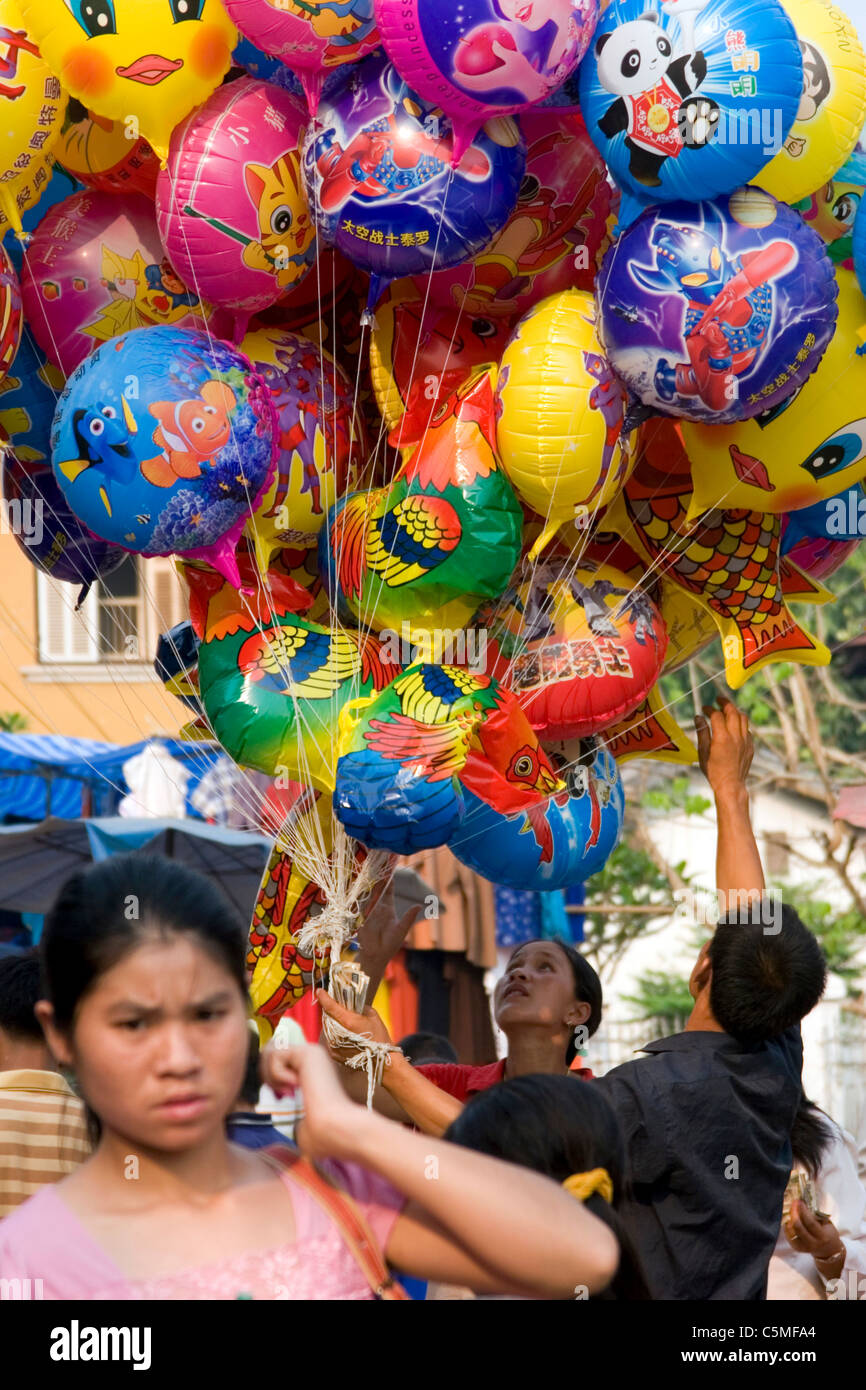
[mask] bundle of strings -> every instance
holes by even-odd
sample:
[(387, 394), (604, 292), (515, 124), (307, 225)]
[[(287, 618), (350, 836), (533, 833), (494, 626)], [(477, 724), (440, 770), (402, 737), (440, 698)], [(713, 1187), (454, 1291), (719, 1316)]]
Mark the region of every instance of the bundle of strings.
[[(296, 867), (320, 884), (325, 893), (326, 903), (320, 914), (309, 921), (297, 934), (297, 948), (300, 954), (316, 959), (330, 958), (328, 992), (339, 1003), (356, 1013), (363, 1013), (370, 978), (352, 961), (342, 959), (343, 953), (355, 936), (363, 903), (375, 885), (391, 871), (391, 855), (382, 851), (367, 851), (362, 863), (358, 863), (358, 845), (335, 818), (333, 850), (327, 855), (314, 838), (299, 841), (292, 846)], [(392, 1044), (376, 1041), (370, 1033), (356, 1033), (325, 1014), (322, 1031), (332, 1048), (356, 1050), (343, 1063), (351, 1069), (367, 1071), (367, 1106), (371, 1109), (373, 1096), (391, 1052), (400, 1050)]]

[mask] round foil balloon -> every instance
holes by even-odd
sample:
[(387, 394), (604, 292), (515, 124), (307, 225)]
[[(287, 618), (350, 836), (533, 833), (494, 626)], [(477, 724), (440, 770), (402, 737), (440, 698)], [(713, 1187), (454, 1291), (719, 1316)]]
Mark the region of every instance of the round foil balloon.
[(646, 204), (689, 198), (713, 198), (753, 179), (779, 148), (795, 119), (802, 88), (802, 65), (795, 29), (779, 0), (721, 0), (612, 0), (600, 20), (591, 50), (581, 69), (580, 100), (587, 127), (625, 196), (619, 222), (626, 226)]
[(221, 88), (174, 132), (168, 166), (160, 175), (157, 190), (157, 215), (164, 248), (181, 275), (204, 297), (235, 312), (243, 325), (250, 313), (269, 306), (306, 276), (315, 256), (314, 229), (301, 179), (299, 146), (304, 126), (297, 102), (280, 88), (247, 77)]
[(795, 120), (780, 150), (761, 172), (757, 181), (761, 187), (781, 200), (791, 203), (806, 197), (830, 180), (854, 149), (866, 117), (866, 58), (854, 25), (838, 7), (821, 0), (784, 0), (786, 11), (796, 27), (802, 58), (804, 78)]
[(607, 253), (599, 278), (600, 334), (612, 366), (631, 393), (659, 412), (717, 425), (747, 419), (779, 405), (804, 383), (817, 366), (833, 334), (836, 320), (836, 286), (832, 265), (819, 238), (794, 211), (757, 189), (747, 188), (709, 203), (670, 203), (646, 210)]
[(311, 108), (315, 115), (326, 76), (331, 69), (356, 62), (377, 47), (381, 43), (373, 12), (373, 0), (318, 0), (311, 4), (303, 0), (223, 0), (226, 10), (241, 32), (266, 54), (281, 58), (299, 78)]
[[(498, 603), (482, 609), (475, 621), (488, 633), (488, 671), (508, 682), (542, 742), (568, 740), (599, 732), (641, 706), (660, 676), (668, 642), (662, 616), (648, 595), (626, 575), (609, 565), (573, 564), (554, 558), (533, 567), (529, 579), (516, 585)], [(490, 660), (492, 638), (494, 659)]]
[(22, 233), (21, 210), (31, 204), (36, 187), (35, 176), (60, 135), (67, 99), (48, 55), (41, 55), (35, 25), (18, 0), (0, 0), (0, 43), (4, 52), (0, 64), (0, 97), (3, 101), (3, 120), (0, 124), (0, 208), (18, 235)]
[(155, 193), (159, 162), (149, 144), (142, 137), (130, 141), (125, 124), (87, 111), (79, 102), (72, 100), (69, 106), (63, 129), (54, 151), (55, 157), (68, 172), (87, 186), (109, 193), (127, 192), (140, 193), (152, 199)]
[(260, 570), (265, 575), (273, 551), (292, 544), (312, 545), (328, 511), (346, 486), (352, 464), (360, 462), (364, 441), (357, 422), (353, 423), (354, 392), (351, 383), (335, 362), (305, 337), (276, 328), (249, 333), (241, 346), (269, 391), (277, 416), (278, 441), (277, 472), (255, 515), (246, 522), (246, 533), (255, 548)]
[(202, 311), (197, 295), (186, 287), (166, 258), (160, 242), (152, 203), (140, 194), (118, 195), (88, 190), (71, 196), (53, 207), (39, 223), (28, 250), (21, 282), (27, 322), (36, 340), (51, 361), (68, 376), (95, 347), (124, 332), (152, 325), (201, 325)]
[(96, 537), (84, 526), (70, 507), (56, 481), (49, 460), (25, 462), (10, 448), (3, 453), (3, 502), (12, 516), (17, 506), (22, 523), (11, 528), (19, 547), (37, 568), (52, 578), (81, 586), (81, 601), (94, 581), (109, 574), (127, 558), (126, 550)]
[(693, 516), (718, 505), (723, 497), (727, 508), (745, 507), (761, 512), (785, 513), (824, 500), (866, 477), (866, 359), (857, 353), (857, 332), (866, 321), (866, 305), (850, 272), (837, 270), (839, 290), (837, 327), (817, 372), (799, 390), (774, 408), (771, 404), (754, 418), (726, 427), (683, 424), (683, 438), (693, 465), (694, 498), (691, 510)]
[(499, 362), (511, 333), (510, 321), (425, 305), (423, 299), (411, 297), (414, 286), (393, 286), (378, 309), (370, 343), (371, 377), (378, 407), (389, 429), (396, 426), (406, 411), (427, 408), (430, 415), (482, 365)]
[(474, 316), (515, 318), (552, 293), (571, 287), (593, 290), (600, 257), (607, 243), (607, 223), (611, 208), (611, 191), (603, 161), (590, 141), (581, 115), (541, 111), (524, 114), (519, 122), (527, 144), (527, 164), (516, 207), (502, 231), (479, 257), (449, 270), (437, 271), (428, 279), (416, 280), (418, 294), (436, 305), (459, 308)]
[(852, 257), (854, 269), (861, 289), (866, 294), (866, 211), (861, 200), (855, 216), (852, 238)]
[(529, 891), (545, 891), (580, 884), (603, 867), (618, 842), (624, 818), (625, 796), (616, 761), (602, 745), (589, 740), (577, 746), (576, 757), (557, 757), (551, 749), (551, 762), (566, 783), (567, 791), (553, 793), (543, 804), (509, 815), (502, 814), (465, 788), (463, 794), (466, 806), (464, 820), (447, 844), (457, 859), (494, 883)]
[(510, 114), (547, 98), (570, 76), (585, 53), (598, 15), (598, 0), (466, 0), (452, 7), (437, 0), (375, 0), (376, 17), (384, 47), (401, 74), (422, 96), (440, 107), (455, 125), (455, 160), (459, 159), (477, 130), (490, 116)]
[(320, 235), (373, 276), (368, 304), (371, 308), (386, 281), (450, 266), (478, 254), (504, 225), (516, 203), (525, 168), (525, 145), (515, 122), (506, 118), (490, 122), (467, 151), (457, 171), (451, 170), (452, 138), (450, 125), (436, 108), (416, 95), (384, 56), (374, 54), (355, 69), (335, 96), (322, 103), (317, 122), (309, 130), (304, 151), (304, 170), (310, 204), (315, 209)]
[(64, 376), (50, 363), (29, 335), (25, 333), (14, 361), (13, 369), (4, 380), (0, 397), (0, 432), (11, 440), (18, 460), (23, 464), (50, 462), (50, 434), (57, 399), (64, 386)]
[(849, 270), (854, 268), (852, 243), (853, 239), (853, 228), (864, 190), (864, 184), (856, 180), (862, 176), (859, 170), (854, 177), (847, 178), (843, 170), (809, 197), (795, 203), (795, 209), (822, 239), (833, 264)]
[(786, 514), (781, 518), (780, 556), (787, 556), (800, 569), (814, 579), (823, 579), (834, 573), (857, 546), (866, 530), (866, 499), (861, 485), (857, 484), (834, 497), (808, 507)]
[(22, 297), (17, 275), (7, 252), (0, 245), (0, 388), (14, 361), (21, 342), (23, 327)]
[(274, 411), (269, 393), (244, 356), (223, 342), (188, 329), (148, 328), (126, 334), (102, 346), (74, 371), (59, 401), (52, 433), (53, 467), (58, 483), (75, 514), (97, 535), (145, 556), (175, 554), (204, 559), (240, 586), (234, 552), (243, 524), (271, 481), (276, 447)]
[(545, 520), (545, 528), (532, 550), (535, 557), (563, 522), (583, 523), (615, 497), (631, 467), (630, 434), (626, 424), (626, 399), (605, 358), (597, 337), (594, 300), (586, 293), (570, 289), (541, 303), (520, 321), (502, 358), (497, 387), (497, 447), (505, 472), (524, 501)]
[(29, 35), (38, 43), (46, 61), (66, 89), (89, 110), (111, 119), (134, 125), (136, 138), (141, 133), (164, 162), (171, 131), (189, 111), (206, 99), (227, 73), (237, 36), (220, 0), (21, 0)]

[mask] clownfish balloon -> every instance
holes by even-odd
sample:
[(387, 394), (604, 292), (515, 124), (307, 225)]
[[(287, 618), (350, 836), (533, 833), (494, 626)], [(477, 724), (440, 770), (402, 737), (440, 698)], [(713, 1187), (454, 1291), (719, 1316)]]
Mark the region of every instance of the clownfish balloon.
[(93, 113), (123, 122), (132, 140), (144, 135), (164, 165), (170, 136), (175, 126), (217, 87), (228, 70), (238, 34), (219, 0), (23, 0), (23, 14), (27, 29), (65, 88)]

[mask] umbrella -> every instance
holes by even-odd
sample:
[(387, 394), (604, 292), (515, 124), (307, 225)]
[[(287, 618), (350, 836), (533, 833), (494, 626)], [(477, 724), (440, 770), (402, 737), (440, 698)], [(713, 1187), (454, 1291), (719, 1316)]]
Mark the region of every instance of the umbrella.
[(247, 832), (229, 830), (190, 820), (131, 819), (112, 817), (88, 819), (49, 819), (29, 826), (0, 827), (0, 907), (21, 912), (44, 913), (49, 910), (66, 879), (75, 871), (117, 853), (141, 851), (161, 853), (200, 872), (218, 884), (245, 921), (250, 920), (271, 847), (269, 839)]

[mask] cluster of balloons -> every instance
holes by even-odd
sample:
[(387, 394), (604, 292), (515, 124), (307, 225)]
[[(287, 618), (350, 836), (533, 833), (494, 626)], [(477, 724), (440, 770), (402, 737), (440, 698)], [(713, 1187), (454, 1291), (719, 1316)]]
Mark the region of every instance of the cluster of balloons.
[[(51, 522), (27, 553), (47, 574), (86, 586), (134, 553), (175, 556), (190, 588), (190, 624), (163, 639), (158, 669), (196, 715), (189, 737), (213, 733), (236, 762), (306, 788), (301, 814), (329, 848), (337, 821), (367, 850), (398, 854), (441, 843), (489, 879), (530, 890), (572, 886), (602, 866), (616, 843), (625, 813), (620, 763), (638, 755), (690, 762), (696, 753), (659, 696), (658, 679), (716, 641), (732, 688), (769, 662), (830, 660), (788, 605), (829, 599), (823, 583), (858, 542), (866, 461), (866, 214), (859, 211), (866, 180), (866, 60), (853, 23), (821, 0), (439, 0), (0, 0), (0, 97), (8, 118), (0, 144), (0, 217), (9, 229), (0, 270), (0, 404), (6, 498), (43, 499)], [(254, 997), (270, 1023), (303, 991), (315, 965), (297, 939), (321, 890), (304, 867), (274, 853), (250, 938)]]

